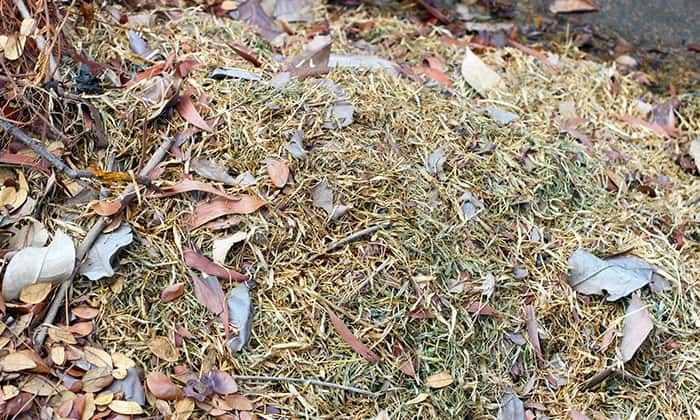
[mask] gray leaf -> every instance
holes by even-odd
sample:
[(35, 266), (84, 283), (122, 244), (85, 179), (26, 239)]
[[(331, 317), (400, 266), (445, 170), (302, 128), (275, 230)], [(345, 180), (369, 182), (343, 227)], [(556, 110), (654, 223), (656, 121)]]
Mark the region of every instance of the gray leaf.
[(324, 122), (323, 127), (328, 129), (332, 129), (345, 127), (353, 123), (354, 105), (348, 101), (345, 92), (340, 89), (331, 79), (322, 79), (316, 86), (321, 88), (325, 88), (336, 95), (338, 99), (333, 104), (331, 111), (327, 117), (328, 121)]
[(498, 420), (522, 420), (526, 419), (525, 414), (524, 406), (522, 401), (511, 393), (507, 393), (501, 400), (500, 407), (498, 415)]
[(298, 159), (305, 159), (307, 156), (307, 152), (304, 148), (303, 139), (303, 130), (297, 130), (292, 133), (291, 140), (288, 144), (285, 145), (285, 149), (293, 156)]
[(313, 205), (320, 208), (324, 209), (329, 215), (329, 216), (333, 214), (334, 205), (333, 202), (333, 192), (326, 180), (324, 180), (318, 184), (311, 189), (312, 199)]
[(626, 256), (613, 257), (606, 260), (601, 259), (584, 250), (579, 249), (574, 252), (570, 258), (568, 264), (570, 269), (566, 279), (574, 290), (583, 294), (607, 295), (606, 299), (611, 302), (626, 296), (649, 283), (655, 270), (652, 266), (637, 258)]
[(398, 66), (392, 62), (377, 56), (365, 55), (351, 55), (331, 54), (329, 60), (329, 67), (359, 68), (384, 69), (388, 75), (395, 77), (399, 76)]
[(445, 155), (445, 147), (441, 145), (429, 156), (426, 162), (426, 167), (429, 172), (434, 175), (438, 177), (438, 179), (443, 180), (446, 178), (444, 171)]
[(490, 117), (502, 125), (507, 125), (519, 118), (516, 114), (494, 107), (485, 107), (485, 110)]
[(127, 223), (122, 223), (117, 230), (110, 233), (100, 235), (93, 246), (88, 253), (86, 259), (80, 266), (79, 272), (91, 280), (96, 280), (114, 275), (113, 260), (120, 249), (130, 244), (133, 240), (133, 235), (130, 227)]
[(145, 58), (152, 52), (145, 41), (139, 34), (132, 30), (129, 30), (127, 33), (128, 38), (131, 49), (138, 55)]
[(252, 186), (257, 184), (257, 181), (255, 177), (248, 171), (245, 172), (240, 174), (234, 179), (234, 183), (235, 185), (239, 185), (241, 187), (245, 187)]
[(199, 175), (205, 178), (223, 183), (227, 185), (233, 185), (236, 183), (233, 177), (231, 177), (225, 169), (214, 162), (210, 160), (200, 159), (193, 159), (190, 164), (190, 167)]
[(463, 214), (465, 221), (471, 220), (479, 211), (484, 209), (484, 205), (482, 201), (469, 192), (465, 192), (460, 198), (462, 214)]
[(252, 323), (253, 308), (248, 287), (245, 283), (241, 283), (227, 294), (227, 302), (229, 313), (229, 322), (234, 325), (239, 331), (238, 335), (229, 340), (227, 344), (231, 351), (237, 352), (244, 348), (250, 338)]
[(113, 392), (124, 392), (124, 400), (135, 402), (142, 406), (144, 406), (146, 402), (144, 388), (137, 368), (127, 368), (127, 376), (123, 379), (113, 381), (111, 385), (106, 389)]
[(277, 0), (275, 4), (273, 15), (275, 19), (284, 21), (289, 23), (298, 22), (305, 22), (310, 20), (310, 15), (312, 4), (309, 0)]

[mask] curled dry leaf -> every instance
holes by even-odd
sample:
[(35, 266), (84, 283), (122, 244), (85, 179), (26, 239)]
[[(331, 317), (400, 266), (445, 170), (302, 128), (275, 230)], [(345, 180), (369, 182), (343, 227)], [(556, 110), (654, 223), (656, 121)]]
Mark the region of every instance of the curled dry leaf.
[(198, 205), (195, 209), (192, 222), (192, 228), (198, 227), (221, 216), (235, 214), (249, 214), (254, 212), (264, 205), (266, 202), (252, 195), (240, 195), (234, 200), (216, 199), (209, 202)]
[(580, 249), (575, 251), (569, 259), (569, 271), (567, 278), (569, 285), (577, 292), (585, 294), (607, 295), (606, 300), (615, 301), (627, 295), (651, 282), (655, 268), (638, 258), (626, 256), (618, 256), (604, 260), (597, 257), (584, 250)]
[(167, 337), (158, 336), (153, 339), (148, 343), (148, 347), (151, 352), (156, 356), (161, 359), (170, 362), (176, 362), (179, 358), (179, 351)]
[(238, 335), (230, 339), (227, 343), (230, 351), (237, 352), (243, 349), (247, 343), (251, 334), (253, 310), (253, 306), (250, 296), (248, 287), (245, 283), (241, 283), (230, 291), (226, 298), (226, 305), (228, 309), (229, 317), (229, 322), (233, 324), (238, 330)]
[(122, 223), (116, 231), (101, 234), (90, 249), (85, 260), (80, 266), (79, 272), (91, 280), (96, 280), (114, 275), (113, 264), (119, 250), (130, 244), (133, 240), (133, 236), (131, 228), (128, 224)]
[(61, 230), (57, 230), (54, 239), (48, 247), (29, 247), (18, 252), (9, 263), (3, 279), (2, 293), (5, 300), (17, 299), (22, 289), (29, 284), (42, 282), (56, 284), (65, 280), (71, 275), (75, 262), (75, 249), (72, 239)]
[[(291, 141), (285, 145), (285, 149), (294, 157), (298, 159), (303, 159), (307, 157), (307, 152), (305, 149), (303, 142), (303, 130), (295, 130), (291, 136)], [(700, 162), (700, 160), (696, 161)]]
[(25, 286), (20, 293), (19, 300), (24, 303), (29, 304), (38, 304), (44, 301), (48, 296), (52, 289), (53, 284), (49, 283), (36, 283)]
[(465, 57), (461, 66), (461, 71), (462, 75), (470, 86), (476, 90), (480, 95), (485, 96), (491, 90), (495, 88), (501, 83), (501, 79), (499, 75), (487, 65), (475, 54), (468, 48), (466, 48)]
[(538, 327), (534, 309), (533, 305), (527, 305), (526, 310), (526, 317), (528, 336), (530, 342), (533, 348), (538, 359), (543, 363), (544, 359), (542, 353), (539, 338)]
[(196, 127), (209, 132), (213, 131), (211, 127), (202, 117), (199, 112), (195, 108), (191, 98), (189, 95), (185, 95), (180, 98), (175, 108), (180, 115), (188, 122)]
[(453, 382), (453, 378), (448, 371), (443, 371), (432, 375), (426, 378), (426, 385), (431, 388), (436, 389), (443, 388), (452, 384)]
[(156, 398), (167, 401), (178, 400), (183, 394), (181, 389), (174, 384), (172, 382), (168, 376), (158, 372), (149, 372), (146, 378), (146, 383), (149, 390)]
[(226, 170), (226, 169), (211, 160), (203, 159), (191, 159), (190, 168), (196, 173), (204, 178), (223, 183), (226, 185), (235, 185), (235, 180)]
[(86, 306), (80, 306), (71, 309), (71, 313), (77, 317), (83, 319), (87, 320), (91, 320), (95, 318), (99, 315), (99, 309)]
[(636, 352), (646, 339), (649, 334), (653, 329), (654, 323), (644, 303), (639, 297), (637, 293), (633, 293), (628, 307), (626, 311), (623, 331), (623, 335), (621, 340), (620, 347), (624, 362), (630, 361)]
[(333, 325), (336, 331), (340, 336), (350, 347), (367, 360), (375, 363), (381, 360), (378, 355), (371, 350), (355, 336), (345, 324), (338, 317), (333, 311), (327, 308), (326, 310)]
[(45, 245), (49, 238), (49, 234), (43, 225), (43, 224), (35, 220), (30, 220), (27, 224), (20, 228), (18, 232), (10, 238), (7, 248), (8, 250), (17, 251), (27, 247), (41, 247)]
[(111, 216), (117, 213), (122, 209), (122, 205), (121, 201), (117, 201), (99, 200), (101, 201), (94, 202), (91, 206), (95, 212), (97, 214), (101, 216)]
[(290, 170), (287, 164), (281, 160), (271, 158), (267, 160), (267, 167), (268, 173), (272, 182), (275, 186), (279, 188), (283, 188), (287, 183), (290, 174)]
[(182, 251), (185, 264), (189, 267), (207, 274), (215, 276), (224, 280), (241, 281), (246, 280), (246, 276), (233, 270), (222, 267), (191, 249), (183, 247)]
[(184, 294), (184, 283), (178, 283), (171, 285), (164, 288), (161, 293), (161, 303), (168, 303), (180, 297)]
[(237, 8), (236, 12), (240, 20), (247, 23), (253, 27), (259, 35), (269, 42), (273, 42), (277, 37), (283, 33), (275, 21), (268, 15), (266, 13), (261, 4), (260, 0), (247, 0)]
[(233, 245), (239, 242), (245, 241), (248, 237), (248, 232), (242, 231), (238, 231), (238, 232), (220, 239), (214, 240), (213, 244), (212, 255), (213, 261), (218, 264), (224, 264), (227, 256), (228, 252)]

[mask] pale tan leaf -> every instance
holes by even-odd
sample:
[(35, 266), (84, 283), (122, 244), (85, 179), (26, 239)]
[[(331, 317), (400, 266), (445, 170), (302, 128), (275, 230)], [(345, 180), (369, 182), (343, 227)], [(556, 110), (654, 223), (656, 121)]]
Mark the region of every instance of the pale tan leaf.
[(132, 368), (136, 366), (135, 361), (120, 352), (116, 352), (111, 355), (113, 365), (115, 368), (126, 369)]
[(191, 415), (193, 413), (195, 404), (194, 399), (190, 398), (186, 398), (176, 402), (175, 407), (174, 420), (187, 420)]
[(96, 405), (99, 406), (106, 406), (112, 402), (114, 397), (114, 392), (110, 391), (103, 391), (96, 396), (94, 400)]
[(50, 283), (35, 283), (26, 286), (21, 290), (19, 298), (20, 301), (27, 304), (38, 304), (44, 301), (48, 296), (52, 289), (53, 285)]
[(85, 359), (90, 363), (98, 367), (107, 367), (112, 368), (112, 359), (109, 353), (103, 350), (94, 347), (86, 346), (84, 350)]
[(97, 367), (86, 372), (82, 379), (83, 386), (81, 391), (88, 392), (97, 392), (109, 386), (113, 382), (114, 378), (112, 375), (112, 369), (108, 367)]
[(220, 239), (216, 239), (213, 243), (212, 254), (213, 261), (218, 264), (224, 264), (229, 250), (233, 245), (239, 242), (246, 240), (248, 237), (248, 232), (242, 231), (238, 231), (238, 232)]
[(3, 372), (16, 372), (33, 369), (37, 367), (36, 361), (25, 352), (23, 351), (8, 354), (1, 359), (0, 360), (0, 367)]
[(15, 397), (19, 394), (19, 390), (16, 386), (12, 385), (3, 385), (2, 388), (2, 392), (3, 400), (7, 401)]
[(179, 358), (179, 352), (172, 342), (166, 337), (159, 336), (154, 338), (148, 343), (148, 347), (151, 352), (159, 358), (166, 361), (171, 362), (176, 362)]
[(468, 48), (466, 48), (464, 59), (461, 66), (461, 71), (462, 75), (470, 86), (476, 90), (480, 95), (485, 96), (490, 91), (495, 88), (501, 83), (501, 79), (499, 75), (487, 65), (475, 54)]
[(129, 401), (114, 400), (107, 406), (116, 413), (124, 415), (138, 415), (143, 414), (143, 410), (138, 403)]
[(125, 379), (128, 375), (128, 369), (122, 368), (117, 368), (112, 371), (112, 375), (114, 379), (121, 380)]
[(67, 344), (75, 344), (77, 343), (76, 339), (72, 333), (68, 330), (62, 327), (58, 327), (50, 326), (47, 331), (48, 331), (48, 335), (53, 341), (57, 342), (61, 342)]
[(592, 1), (588, 0), (555, 0), (550, 6), (550, 11), (556, 14), (565, 13), (588, 12), (593, 11), (597, 11), (600, 9)]
[(443, 371), (432, 375), (426, 378), (426, 385), (431, 388), (436, 389), (442, 388), (451, 385), (453, 382), (453, 378), (448, 371)]
[(84, 396), (84, 402), (83, 411), (81, 416), (81, 420), (90, 420), (96, 412), (96, 406), (93, 393), (85, 393)]
[(698, 138), (691, 141), (689, 147), (689, 153), (690, 155), (693, 159), (695, 163), (697, 169), (700, 174), (700, 138)]
[(59, 384), (51, 382), (47, 377), (36, 375), (32, 375), (23, 382), (19, 387), (20, 391), (25, 392), (39, 396), (44, 397), (57, 394), (61, 392), (65, 391), (65, 387)]
[(50, 353), (51, 359), (53, 363), (60, 366), (64, 364), (65, 360), (66, 360), (65, 349), (63, 346), (58, 345), (52, 347)]

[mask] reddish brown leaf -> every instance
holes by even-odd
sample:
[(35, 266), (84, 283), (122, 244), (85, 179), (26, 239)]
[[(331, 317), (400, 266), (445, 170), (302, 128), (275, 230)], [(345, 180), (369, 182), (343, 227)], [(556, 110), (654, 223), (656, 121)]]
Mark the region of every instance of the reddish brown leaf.
[(188, 76), (192, 71), (192, 70), (200, 65), (198, 61), (194, 59), (186, 59), (179, 62), (175, 64), (175, 75), (180, 78), (184, 78)]
[(96, 213), (101, 216), (111, 216), (119, 212), (122, 207), (122, 203), (119, 201), (114, 201), (103, 200), (92, 203), (92, 207), (95, 212)]
[(289, 178), (290, 170), (287, 164), (281, 160), (271, 158), (267, 160), (267, 170), (272, 182), (275, 186), (279, 188), (283, 188), (286, 184)]
[(192, 227), (195, 228), (224, 215), (237, 214), (249, 214), (254, 212), (265, 204), (265, 201), (250, 195), (240, 195), (237, 200), (216, 199), (209, 202), (198, 205), (195, 209), (192, 222)]
[(416, 73), (420, 74), (439, 83), (440, 83), (449, 88), (452, 88), (453, 86), (449, 78), (443, 71), (438, 68), (434, 68), (423, 66), (415, 69)]
[(532, 346), (534, 350), (536, 355), (540, 362), (544, 363), (544, 359), (542, 355), (538, 332), (538, 327), (535, 315), (534, 307), (531, 305), (527, 305), (526, 310), (526, 318), (529, 341)]
[(168, 303), (180, 297), (184, 294), (184, 283), (177, 283), (166, 287), (162, 290), (161, 297), (161, 301), (164, 303)]
[(246, 280), (246, 276), (236, 271), (222, 267), (191, 249), (183, 246), (183, 255), (185, 263), (188, 267), (201, 271), (201, 272), (215, 276), (224, 280), (235, 281), (242, 281)]
[(262, 62), (259, 56), (253, 51), (241, 45), (233, 43), (227, 44), (241, 57), (246, 60), (253, 64), (254, 66), (258, 67), (262, 67)]
[(37, 169), (45, 173), (50, 173), (49, 169), (51, 165), (44, 160), (39, 160), (32, 157), (21, 154), (4, 153), (0, 153), (0, 162), (7, 165), (20, 166), (29, 168), (33, 169)]
[(342, 339), (359, 354), (367, 360), (371, 362), (380, 362), (380, 357), (373, 352), (353, 334), (347, 326), (338, 317), (331, 309), (327, 309), (327, 312), (335, 329)]
[(185, 95), (181, 97), (176, 106), (176, 109), (181, 116), (190, 123), (195, 126), (203, 130), (207, 131), (212, 132), (212, 128), (210, 126), (202, 117), (196, 109), (189, 95)]
[(588, 416), (581, 412), (577, 410), (572, 410), (570, 414), (572, 420), (590, 420), (590, 418)]
[(194, 191), (201, 191), (216, 195), (233, 201), (238, 201), (239, 197), (231, 195), (220, 189), (219, 189), (212, 185), (204, 182), (188, 179), (184, 179), (181, 181), (168, 187), (162, 187), (162, 192), (153, 195), (159, 198), (172, 196), (177, 194)]
[(79, 322), (74, 324), (69, 327), (70, 332), (74, 335), (79, 337), (83, 337), (88, 335), (93, 332), (94, 327), (92, 322), (88, 321), (89, 322)]
[(401, 363), (401, 364), (399, 368), (403, 373), (409, 376), (414, 377), (416, 376), (416, 373), (413, 361), (414, 360), (408, 359)]
[(239, 17), (240, 20), (249, 24), (265, 39), (269, 42), (272, 42), (276, 37), (282, 33), (272, 18), (266, 14), (261, 4), (260, 0), (247, 0), (238, 7)]
[(471, 313), (478, 315), (491, 316), (500, 316), (503, 314), (497, 310), (487, 303), (473, 302), (466, 307), (466, 310)]
[(312, 41), (305, 46), (304, 50), (292, 58), (289, 65), (286, 69), (289, 73), (300, 79), (313, 76), (317, 76), (323, 74), (328, 73), (329, 69), (329, 62), (332, 42), (330, 36), (326, 35), (317, 35)]
[(229, 329), (229, 314), (225, 296), (220, 283), (216, 277), (210, 276), (201, 277), (194, 277), (194, 290), (196, 299), (214, 314), (220, 317), (224, 326), (225, 336), (228, 337)]
[(653, 329), (654, 324), (645, 304), (639, 297), (637, 293), (633, 293), (628, 307), (626, 311), (622, 337), (620, 347), (624, 362), (630, 361), (636, 352), (646, 339), (649, 334)]
[(95, 318), (99, 315), (99, 309), (86, 306), (80, 306), (71, 309), (72, 314), (79, 318), (87, 320), (91, 320)]
[(210, 378), (215, 392), (221, 395), (225, 395), (237, 393), (238, 389), (237, 385), (233, 377), (227, 373), (221, 371), (215, 370), (209, 373), (209, 378)]
[(192, 333), (187, 330), (184, 326), (181, 325), (176, 328), (176, 333), (183, 337), (184, 338), (190, 339), (194, 339), (195, 338), (192, 334)]
[(157, 372), (149, 372), (146, 379), (146, 383), (150, 392), (157, 398), (163, 400), (170, 401), (179, 399), (183, 394), (181, 390), (164, 374)]
[(543, 64), (545, 69), (551, 72), (555, 72), (555, 67), (551, 64), (546, 56), (541, 52), (534, 49), (521, 44), (513, 40), (509, 40), (510, 44), (520, 50), (530, 55), (539, 61)]

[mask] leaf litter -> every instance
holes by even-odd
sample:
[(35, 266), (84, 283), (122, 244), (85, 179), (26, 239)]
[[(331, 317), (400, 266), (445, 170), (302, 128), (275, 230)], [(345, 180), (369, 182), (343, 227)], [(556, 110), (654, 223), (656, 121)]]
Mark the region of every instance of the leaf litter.
[[(644, 300), (680, 325), (678, 331), (692, 329), (697, 316), (689, 280), (695, 277), (694, 206), (688, 202), (695, 169), (687, 156), (671, 156), (670, 149), (685, 153), (690, 137), (666, 137), (666, 146), (658, 138), (670, 122), (668, 109), (658, 108), (656, 122), (626, 124), (615, 115), (636, 116), (635, 100), (664, 105), (606, 64), (583, 61), (576, 53), (560, 55), (557, 74), (544, 70), (538, 58), (522, 49), (476, 47), (473, 39), (459, 38), (500, 81), (482, 87), (469, 70), (462, 79), (449, 72), (465, 60), (463, 48), (441, 42), (441, 30), (411, 38), (423, 28), (410, 20), (382, 17), (382, 31), (364, 31), (365, 47), (346, 38), (346, 30), (381, 24), (370, 12), (343, 11), (343, 19), (316, 20), (322, 5), (308, 13), (310, 21), (282, 29), (269, 21), (277, 45), (272, 48), (236, 20), (214, 19), (207, 11), (175, 8), (158, 14), (159, 22), (172, 20), (179, 31), (155, 21), (142, 34), (155, 51), (178, 51), (178, 56), (157, 56), (151, 65), (130, 53), (114, 60), (113, 49), (130, 50), (126, 27), (105, 27), (85, 34), (92, 59), (109, 64), (129, 88), (109, 89), (93, 104), (104, 118), (111, 148), (98, 148), (84, 116), (62, 101), (59, 106), (73, 124), (60, 128), (80, 142), (65, 145), (59, 155), (77, 166), (93, 164), (106, 169), (111, 151), (116, 151), (115, 173), (136, 170), (167, 136), (179, 138), (151, 186), (138, 179), (135, 203), (108, 213), (132, 226), (135, 237), (113, 278), (94, 283), (75, 279), (68, 327), (60, 314), (45, 347), (49, 354), (67, 359), (52, 368), (83, 375), (90, 370), (80, 355), (93, 342), (130, 354), (145, 372), (159, 371), (185, 392), (184, 370), (314, 378), (381, 391), (386, 380), (398, 398), (377, 404), (363, 397), (318, 400), (311, 415), (322, 416), (349, 410), (369, 419), (384, 409), (400, 417), (437, 416), (459, 406), (460, 415), (495, 416), (506, 385), (522, 386), (533, 370), (548, 380), (527, 383), (527, 409), (546, 407), (553, 418), (567, 415), (573, 407), (607, 413), (629, 412), (633, 403), (644, 416), (680, 402), (679, 393), (698, 395), (695, 381), (685, 379), (678, 391), (653, 384), (643, 389), (627, 378), (618, 382), (627, 399), (605, 391), (605, 403), (591, 407), (575, 378), (586, 378), (605, 362), (590, 341), (622, 315), (621, 304), (598, 305), (594, 299), (560, 286), (572, 250), (581, 247), (602, 255), (627, 245), (651, 267), (666, 278), (675, 286)], [(268, 287), (255, 293), (256, 315), (249, 318), (251, 338), (234, 359), (223, 358), (225, 338), (211, 312), (191, 297), (195, 283), (188, 276), (187, 263), (196, 271), (216, 270), (224, 297), (237, 286), (229, 280), (265, 279)], [(6, 227), (29, 215), (42, 221), (51, 233), (61, 227), (79, 242), (96, 216), (89, 207), (68, 209), (62, 200), (70, 185), (59, 170), (52, 182), (38, 166), (23, 167), (29, 185), (26, 203), (39, 199), (31, 214), (11, 204), (3, 219)], [(91, 396), (79, 391), (66, 402), (49, 403), (64, 415), (88, 411), (100, 399), (102, 410), (155, 414), (166, 406), (144, 395), (145, 377), (114, 363), (112, 387), (131, 381), (125, 392)], [(283, 61), (319, 33), (329, 33), (337, 41), (329, 57), (327, 79), (292, 80), (279, 89), (266, 81), (284, 69)], [(665, 331), (676, 344), (668, 346), (652, 331), (633, 340), (636, 353), (627, 370), (642, 375), (650, 362), (665, 375), (697, 346), (676, 330)], [(498, 380), (480, 383), (478, 401), (444, 389), (417, 394), (404, 370), (409, 355), (418, 355), (413, 372), (444, 372), (456, 381), (485, 374)], [(213, 180), (189, 167), (194, 176), (227, 185), (223, 193), (158, 194), (187, 177), (189, 157), (216, 162), (241, 179)], [(288, 387), (269, 383), (244, 388), (265, 396), (265, 405), (239, 405), (263, 413), (298, 413), (316, 384), (296, 388), (302, 400), (275, 397)], [(501, 357), (514, 347), (503, 331), (524, 331), (530, 304), (545, 366), (538, 367), (537, 354), (524, 346), (513, 363), (529, 373), (522, 379)], [(563, 93), (576, 101), (576, 118), (586, 117), (587, 144), (562, 136), (553, 122)], [(30, 317), (49, 301), (43, 285), (31, 303), (6, 302), (10, 331), (31, 332)], [(372, 365), (329, 326), (318, 304), (332, 309), (354, 336), (384, 362)], [(214, 240), (233, 234), (240, 226), (256, 228), (246, 245), (227, 254), (226, 266), (212, 262)], [(189, 398), (169, 403), (169, 410), (203, 415), (234, 404), (212, 390), (201, 403)], [(295, 176), (279, 189), (265, 177), (267, 159), (289, 151)], [(453, 93), (411, 81), (407, 68), (430, 65), (449, 76)], [(696, 131), (692, 96), (673, 109), (675, 133)], [(425, 158), (443, 144), (449, 152), (445, 180), (426, 175)], [(255, 83), (211, 80), (204, 69), (239, 69), (261, 77)], [(201, 119), (167, 118), (177, 108), (176, 87), (184, 75), (183, 90)], [(331, 254), (316, 258), (316, 251), (385, 220), (391, 227), (343, 244)], [(510, 115), (482, 114), (471, 103), (470, 82), (485, 99), (479, 105), (517, 113), (528, 125), (509, 121)], [(131, 180), (104, 184), (100, 201), (118, 203)], [(168, 340), (156, 351), (167, 356), (171, 344), (179, 352), (175, 363), (151, 356), (148, 344), (155, 336)], [(459, 292), (449, 293), (445, 282), (465, 270), (475, 276)], [(320, 202), (328, 223), (320, 223), (310, 192), (321, 180), (326, 180)], [(659, 197), (637, 196), (636, 183), (643, 185), (668, 177), (668, 187), (655, 186)], [(550, 395), (561, 374), (555, 355), (572, 371), (568, 384)], [(613, 193), (603, 181), (610, 171), (630, 187)], [(606, 160), (608, 146), (634, 158), (634, 163)], [(611, 260), (637, 276), (647, 275), (646, 266)], [(5, 351), (14, 352), (19, 343), (8, 329), (2, 336)], [(20, 407), (28, 401), (20, 388), (5, 407)], [(180, 298), (162, 304), (160, 295), (169, 284)], [(15, 385), (43, 391), (43, 384), (7, 379)], [(615, 97), (605, 89), (612, 74), (620, 87)], [(488, 304), (500, 317), (473, 316)], [(194, 72), (178, 65), (186, 59), (202, 63)], [(411, 285), (415, 273), (430, 274), (431, 281)], [(440, 57), (445, 67), (425, 64), (424, 57)], [(395, 357), (391, 350), (399, 342), (406, 356)], [(128, 23), (132, 11), (114, 5)], [(341, 300), (347, 290), (358, 289), (352, 300)], [(226, 15), (242, 6), (228, 1)], [(261, 4), (268, 18), (275, 4)], [(252, 364), (261, 354), (276, 358)], [(629, 321), (644, 331), (650, 323)], [(538, 240), (532, 239), (532, 226), (539, 226)], [(332, 217), (344, 205), (346, 217)], [(190, 136), (177, 136), (190, 125)], [(53, 109), (63, 98), (51, 97)], [(291, 140), (288, 132), (304, 133)]]

